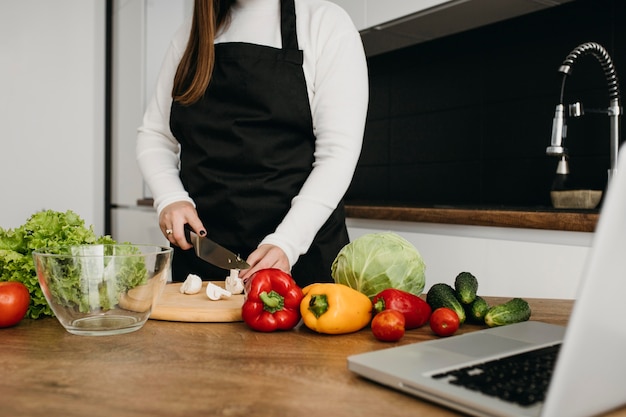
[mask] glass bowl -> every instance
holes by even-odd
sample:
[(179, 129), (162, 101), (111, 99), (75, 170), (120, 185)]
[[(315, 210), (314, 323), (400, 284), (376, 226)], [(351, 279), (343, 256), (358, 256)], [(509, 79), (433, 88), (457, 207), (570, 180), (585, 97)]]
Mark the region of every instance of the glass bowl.
[(169, 247), (146, 245), (122, 244), (107, 244), (103, 245), (84, 245), (39, 249), (32, 252), (39, 283), (45, 297), (57, 319), (68, 332), (78, 335), (112, 335), (132, 332), (140, 329), (149, 318), (153, 306), (171, 275), (171, 260), (173, 249)]

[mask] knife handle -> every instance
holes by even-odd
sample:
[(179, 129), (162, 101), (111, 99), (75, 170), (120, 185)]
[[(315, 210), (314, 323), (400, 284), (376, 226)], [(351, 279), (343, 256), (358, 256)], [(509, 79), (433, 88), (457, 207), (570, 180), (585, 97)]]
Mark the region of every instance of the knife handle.
[(191, 238), (191, 234), (193, 231), (190, 225), (185, 223), (184, 228), (185, 237), (188, 243), (193, 244), (193, 242)]

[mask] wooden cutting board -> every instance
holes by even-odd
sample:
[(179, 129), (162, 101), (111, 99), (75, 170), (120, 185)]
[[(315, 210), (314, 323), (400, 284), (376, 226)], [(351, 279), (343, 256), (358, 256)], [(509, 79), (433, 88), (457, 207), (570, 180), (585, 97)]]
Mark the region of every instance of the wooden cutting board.
[[(180, 292), (180, 287), (183, 283), (168, 283), (165, 287), (159, 299), (151, 312), (150, 319), (169, 321), (194, 322), (231, 322), (242, 321), (241, 310), (244, 300), (244, 294), (234, 294), (230, 298), (214, 301), (208, 298), (206, 294), (206, 287), (208, 283), (205, 280), (201, 291), (196, 294), (184, 294)], [(224, 287), (224, 281), (210, 281), (214, 284)]]

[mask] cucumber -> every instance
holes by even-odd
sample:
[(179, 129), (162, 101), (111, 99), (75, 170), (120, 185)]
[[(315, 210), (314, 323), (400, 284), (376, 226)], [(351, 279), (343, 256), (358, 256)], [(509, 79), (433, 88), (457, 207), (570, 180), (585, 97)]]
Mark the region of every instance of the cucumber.
[(484, 318), (490, 307), (486, 301), (480, 296), (476, 296), (474, 300), (471, 304), (465, 306), (467, 316), (468, 320), (477, 323), (484, 323)]
[(490, 308), (484, 318), (485, 324), (490, 327), (501, 326), (511, 324), (528, 320), (531, 315), (531, 310), (529, 304), (524, 299), (518, 298), (514, 298), (504, 303)]
[(426, 300), (431, 307), (433, 311), (438, 308), (442, 307), (446, 307), (456, 312), (459, 318), (460, 325), (464, 323), (466, 319), (466, 314), (464, 309), (460, 302), (457, 298), (455, 290), (450, 285), (443, 283), (437, 283), (432, 286), (427, 293)]
[(456, 276), (454, 285), (457, 295), (462, 304), (471, 304), (477, 296), (478, 282), (475, 276), (468, 272), (462, 272)]

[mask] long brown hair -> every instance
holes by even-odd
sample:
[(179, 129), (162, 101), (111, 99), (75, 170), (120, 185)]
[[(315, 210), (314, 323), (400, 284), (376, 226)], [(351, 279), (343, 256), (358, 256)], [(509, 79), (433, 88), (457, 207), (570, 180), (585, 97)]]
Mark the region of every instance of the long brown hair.
[(189, 105), (194, 103), (202, 97), (210, 81), (215, 61), (215, 55), (214, 40), (219, 29), (227, 23), (231, 6), (237, 0), (195, 0), (190, 34), (186, 49), (178, 66), (174, 79), (172, 94), (173, 99), (183, 105)]

